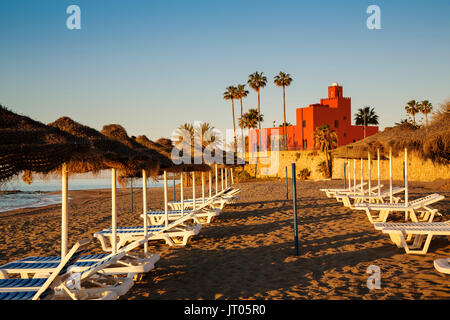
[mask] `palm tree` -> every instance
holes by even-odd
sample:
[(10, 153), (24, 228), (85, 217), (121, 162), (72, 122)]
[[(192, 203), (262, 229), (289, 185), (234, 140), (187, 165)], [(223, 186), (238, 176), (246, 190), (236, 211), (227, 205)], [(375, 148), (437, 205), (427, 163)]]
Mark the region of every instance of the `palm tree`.
[(401, 119), (400, 122), (396, 122), (395, 125), (398, 126), (396, 125), (401, 125), (405, 123), (409, 123), (408, 119)]
[(176, 132), (175, 133), (175, 140), (178, 142), (182, 142), (183, 140), (183, 132), (190, 137), (191, 137), (191, 146), (193, 143), (194, 131), (194, 127), (192, 124), (188, 123), (184, 123), (178, 127)]
[(274, 77), (274, 82), (276, 86), (282, 87), (283, 97), (283, 113), (284, 117), (283, 128), (283, 133), (284, 147), (286, 151), (287, 149), (287, 144), (286, 123), (286, 118), (285, 97), (285, 87), (289, 86), (293, 80), (290, 76), (291, 75), (280, 71), (280, 73)]
[(321, 126), (317, 127), (314, 133), (314, 143), (316, 148), (318, 148), (325, 153), (326, 157), (326, 165), (328, 172), (328, 177), (330, 177), (332, 172), (331, 161), (331, 150), (337, 147), (338, 139), (336, 131), (330, 129), (328, 125), (322, 124)]
[(235, 151), (237, 154), (237, 150), (236, 131), (235, 122), (234, 103), (234, 99), (236, 99), (237, 95), (237, 88), (233, 86), (228, 86), (230, 87), (227, 87), (225, 92), (224, 92), (223, 96), (225, 100), (231, 100), (232, 104), (232, 109), (233, 123), (234, 137)]
[(261, 114), (258, 115), (258, 113), (257, 109), (251, 109), (253, 108), (249, 109), (247, 113), (243, 114), (243, 115), (239, 120), (239, 126), (242, 128), (254, 129), (257, 128), (257, 125), (259, 121), (263, 122), (263, 118), (264, 116), (265, 115)]
[(267, 77), (263, 76), (263, 72), (259, 73), (256, 70), (256, 72), (250, 75), (249, 75), (247, 84), (248, 83), (250, 87), (256, 91), (258, 95), (258, 126), (259, 130), (261, 130), (260, 121), (260, 89), (266, 86), (267, 82)]
[(364, 138), (366, 138), (366, 127), (369, 125), (376, 125), (379, 123), (378, 120), (378, 115), (374, 112), (374, 108), (372, 108), (369, 106), (365, 106), (365, 107), (358, 109), (358, 111), (355, 115), (355, 124), (358, 125), (363, 125), (364, 133)]
[(433, 108), (432, 104), (427, 100), (423, 100), (420, 104), (420, 112), (421, 112), (425, 115), (426, 121), (426, 126), (428, 126), (428, 114), (431, 113), (431, 112)]
[(249, 93), (249, 91), (245, 89), (245, 84), (239, 84), (238, 83), (236, 92), (236, 96), (240, 101), (241, 111), (240, 115), (242, 119), (243, 113), (243, 106), (242, 99), (247, 97)]
[(420, 113), (420, 104), (418, 103), (414, 100), (410, 100), (405, 107), (406, 112), (412, 116), (413, 118), (414, 127), (416, 124), (415, 120), (415, 116), (419, 111)]

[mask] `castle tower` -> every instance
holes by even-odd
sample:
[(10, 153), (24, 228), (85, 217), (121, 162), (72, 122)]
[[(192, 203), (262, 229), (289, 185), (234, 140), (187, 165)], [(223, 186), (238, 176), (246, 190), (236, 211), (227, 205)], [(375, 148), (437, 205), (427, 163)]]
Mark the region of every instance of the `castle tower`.
[(338, 85), (337, 81), (332, 84), (333, 85), (328, 87), (328, 99), (343, 97), (343, 87)]

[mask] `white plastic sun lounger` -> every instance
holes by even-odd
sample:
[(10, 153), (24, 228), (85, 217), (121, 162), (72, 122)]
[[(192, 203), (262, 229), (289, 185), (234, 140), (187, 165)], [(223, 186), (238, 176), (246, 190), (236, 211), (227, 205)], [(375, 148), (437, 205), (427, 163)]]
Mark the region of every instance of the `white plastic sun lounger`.
[[(113, 261), (111, 261), (103, 267), (102, 272), (103, 275), (126, 275), (132, 279), (135, 275), (147, 272), (154, 268), (154, 260), (159, 260), (159, 255), (149, 257), (149, 258), (136, 261), (125, 257), (130, 251), (140, 246), (142, 246), (145, 241), (135, 241), (118, 252)], [(12, 275), (20, 276), (23, 279), (32, 278), (47, 278), (55, 269), (60, 263), (59, 259), (53, 262), (22, 262), (19, 260), (0, 266), (0, 279), (4, 279), (8, 278)], [(70, 267), (70, 272), (82, 272), (102, 262), (111, 257), (111, 253), (100, 260), (94, 261), (75, 261)]]
[[(213, 199), (210, 199), (204, 203), (200, 205), (194, 210), (189, 209), (181, 210), (169, 210), (167, 215), (168, 221), (183, 221), (181, 220), (187, 221), (192, 220), (193, 223), (210, 223), (212, 219), (220, 214), (220, 209), (209, 206), (213, 203)], [(161, 210), (155, 211), (149, 211), (147, 214), (147, 218), (150, 225), (161, 225), (165, 223), (165, 217), (166, 219), (165, 211)], [(143, 215), (140, 216), (143, 218)]]
[[(73, 272), (72, 268), (80, 253), (91, 240), (87, 239), (76, 243), (63, 260), (54, 268), (48, 278), (18, 279), (0, 279), (0, 300), (27, 300), (50, 299), (72, 299), (76, 300), (80, 299), (97, 300), (115, 300), (120, 295), (125, 293), (133, 286), (134, 282), (129, 278), (116, 278), (100, 273), (104, 268), (120, 259), (124, 252), (119, 253), (115, 255), (110, 255), (81, 272)], [(2, 276), (6, 273), (2, 270)]]
[(434, 260), (434, 266), (436, 270), (442, 273), (450, 274), (450, 258), (440, 258), (442, 259), (438, 259)]
[[(186, 209), (183, 216), (182, 210), (169, 210), (168, 214), (168, 218), (169, 222), (177, 220), (187, 215), (191, 216), (193, 221), (197, 223), (210, 223), (212, 219), (220, 214), (220, 209), (198, 210), (192, 210)], [(164, 224), (165, 220), (165, 211), (149, 211), (147, 214), (148, 223), (151, 225), (160, 225)], [(143, 217), (143, 215), (140, 216)]]
[[(376, 224), (375, 228), (389, 235), (392, 241), (400, 248), (404, 248), (407, 254), (426, 254), (427, 252), (433, 236), (441, 236), (450, 235), (450, 226), (449, 222), (418, 222), (414, 223), (390, 223)], [(407, 243), (413, 240), (412, 245)]]
[(334, 197), (337, 194), (335, 193), (350, 192), (354, 192), (354, 190), (353, 188), (359, 189), (360, 190), (362, 186), (368, 185), (367, 184), (365, 181), (362, 185), (360, 184), (355, 185), (357, 186), (353, 186), (350, 188), (329, 188), (321, 189), (319, 190), (325, 192), (328, 198)]
[[(115, 264), (104, 269), (104, 274), (114, 275), (125, 274), (129, 277), (132, 278), (138, 275), (142, 275), (152, 270), (161, 257), (155, 253), (150, 253), (146, 254), (139, 252), (133, 250), (144, 245), (145, 239), (137, 240), (136, 241), (122, 249), (126, 254), (118, 260)], [(14, 262), (19, 264), (28, 263), (37, 263), (42, 265), (46, 263), (59, 263), (61, 259), (59, 256), (30, 256)], [(94, 263), (101, 261), (110, 254), (93, 254), (91, 255), (82, 255), (78, 258), (77, 262), (80, 267), (75, 266), (73, 270), (82, 270), (85, 265), (81, 262)]]
[[(342, 202), (343, 201), (342, 198), (348, 196), (362, 196), (370, 194), (368, 190), (360, 190), (356, 189), (356, 191), (352, 190), (350, 191), (348, 190), (335, 193), (334, 196), (338, 202)], [(378, 187), (379, 186), (373, 186), (375, 187), (371, 187), (371, 194), (375, 193), (377, 191)], [(381, 188), (385, 185), (380, 185), (380, 189)]]
[[(203, 198), (197, 198), (195, 203), (196, 207), (201, 206), (208, 202), (208, 206), (214, 209), (222, 210), (225, 205), (233, 202), (240, 198), (235, 195), (240, 192), (240, 189), (233, 189), (229, 188), (224, 190), (210, 198), (201, 199)], [(173, 201), (168, 203), (169, 207), (174, 210), (181, 210), (182, 206), (182, 201)], [(194, 205), (194, 201), (191, 199), (185, 199), (184, 202), (184, 209), (193, 209)]]
[[(163, 240), (170, 246), (185, 246), (191, 237), (197, 235), (202, 228), (202, 224), (188, 224), (185, 222), (192, 218), (188, 216), (185, 216), (167, 225), (156, 225), (148, 226), (148, 234), (147, 241)], [(127, 243), (138, 239), (142, 239), (144, 235), (144, 227), (141, 226), (131, 227), (121, 227), (117, 228), (117, 236), (119, 240), (117, 243), (117, 249), (123, 246)], [(112, 246), (107, 244), (111, 244), (112, 234), (112, 228), (108, 228), (94, 234), (94, 236), (99, 240), (104, 251), (112, 251)]]
[[(350, 199), (354, 199), (354, 204), (367, 202), (370, 203), (385, 203), (385, 198), (390, 197), (390, 190), (386, 190), (381, 192), (379, 196), (377, 192), (372, 193), (371, 195), (367, 194), (361, 195), (339, 195), (340, 200), (341, 200), (345, 207), (349, 207), (349, 208), (353, 209), (353, 206)], [(395, 187), (392, 191), (393, 195), (404, 191), (406, 189), (403, 187)], [(394, 203), (398, 203), (401, 198), (392, 196)]]
[[(408, 215), (413, 222), (419, 222), (419, 220), (416, 213), (420, 213), (419, 217), (421, 222), (431, 222), (436, 214), (441, 215), (437, 209), (432, 209), (428, 207), (429, 205), (444, 199), (444, 195), (432, 194), (425, 197), (409, 201), (407, 206), (403, 203), (358, 203), (353, 205), (352, 208), (358, 210), (364, 210), (371, 223), (380, 222), (386, 222), (388, 217), (391, 212), (405, 212), (405, 220), (408, 220)], [(379, 212), (378, 216), (373, 216), (370, 211), (377, 211)]]

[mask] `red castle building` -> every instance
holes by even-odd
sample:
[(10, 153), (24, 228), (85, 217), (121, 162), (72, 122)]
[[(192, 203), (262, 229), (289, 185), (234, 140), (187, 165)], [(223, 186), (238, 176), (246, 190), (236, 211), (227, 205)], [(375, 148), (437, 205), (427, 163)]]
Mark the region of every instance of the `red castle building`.
[[(328, 125), (330, 129), (336, 131), (338, 138), (338, 146), (345, 145), (360, 140), (364, 138), (364, 130), (363, 126), (352, 125), (351, 98), (343, 96), (343, 87), (338, 85), (335, 81), (328, 89), (328, 98), (320, 100), (319, 104), (312, 104), (308, 107), (296, 108), (296, 125), (286, 127), (288, 139), (288, 150), (310, 150), (314, 149), (314, 132), (316, 128), (323, 124)], [(276, 134), (283, 135), (283, 127), (275, 127), (271, 128), (261, 129), (261, 148), (257, 149), (259, 129), (255, 129), (249, 130), (249, 152), (272, 150), (271, 139), (272, 135)], [(366, 137), (378, 133), (378, 126), (366, 126)], [(280, 140), (280, 150), (283, 150), (283, 148)]]

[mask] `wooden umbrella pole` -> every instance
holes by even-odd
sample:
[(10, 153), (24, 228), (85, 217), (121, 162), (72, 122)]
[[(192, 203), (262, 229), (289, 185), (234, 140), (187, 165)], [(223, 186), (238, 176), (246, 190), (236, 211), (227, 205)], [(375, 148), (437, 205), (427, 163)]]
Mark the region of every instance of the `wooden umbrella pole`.
[(62, 217), (61, 221), (62, 225), (61, 238), (61, 259), (64, 259), (67, 254), (68, 250), (68, 216), (67, 218), (68, 212), (68, 177), (67, 166), (65, 162), (62, 166), (62, 194), (61, 192), (62, 198)]
[(168, 194), (167, 177), (167, 171), (164, 171), (164, 202), (165, 220), (165, 224), (167, 227), (168, 223)]
[(210, 169), (209, 174), (209, 198), (213, 197), (212, 196), (212, 172)]
[(390, 188), (390, 203), (393, 203), (393, 199), (392, 186), (392, 149), (390, 149), (389, 154), (389, 170)]
[(201, 174), (202, 188), (202, 204), (204, 204), (205, 200), (205, 188), (204, 177), (204, 173), (202, 170)]
[(228, 187), (228, 172), (227, 168), (224, 169), (225, 173), (225, 189), (229, 188)]
[(381, 182), (381, 178), (380, 161), (380, 153), (378, 148), (377, 151), (377, 158), (378, 174), (378, 196), (382, 195), (381, 194), (381, 188), (380, 184)]
[(351, 189), (351, 170), (350, 161), (348, 158), (347, 162), (348, 172), (348, 188), (350, 192)]
[(175, 180), (175, 175), (176, 174), (172, 173), (173, 185), (173, 200), (175, 203), (176, 199), (176, 195)]
[(230, 174), (231, 182), (230, 186), (234, 184), (233, 169), (232, 167), (230, 170)]
[(224, 189), (224, 174), (223, 170), (224, 171), (222, 167), (221, 169), (221, 182), (222, 192)]
[(407, 149), (405, 148), (405, 182), (405, 207), (408, 207), (408, 162), (407, 153)]
[(218, 190), (218, 167), (216, 163), (215, 168), (215, 192), (217, 196)]
[(183, 172), (180, 176), (180, 180), (181, 186), (180, 190), (181, 204), (181, 211), (183, 217), (184, 215), (184, 188), (183, 183), (184, 185), (183, 180), (184, 174)]
[(363, 195), (364, 193), (364, 189), (363, 182), (364, 184), (363, 175), (363, 158), (361, 158), (361, 165), (360, 167), (361, 171), (360, 175), (361, 173), (361, 186), (360, 188)]
[(368, 156), (368, 193), (370, 197), (371, 194), (371, 155), (369, 151)]
[(195, 181), (195, 172), (192, 172), (192, 180), (193, 184), (192, 182), (193, 200), (193, 210), (196, 210), (196, 198)]
[[(142, 180), (143, 192), (142, 190), (143, 198), (143, 207), (144, 227), (144, 237), (147, 238), (148, 236), (148, 218), (147, 213), (148, 215), (147, 208), (147, 180), (146, 171), (142, 169)], [(147, 240), (144, 244), (144, 253), (147, 254), (148, 250), (148, 244)]]
[(354, 184), (353, 189), (354, 193), (356, 193), (356, 159), (352, 159), (355, 161), (353, 161), (354, 177), (353, 176), (354, 180)]
[(111, 180), (112, 184), (112, 239), (111, 243), (112, 247), (112, 253), (115, 254), (117, 253), (117, 214), (116, 209), (117, 211), (116, 204), (116, 190), (117, 186), (116, 177), (116, 170), (114, 167), (112, 170)]

